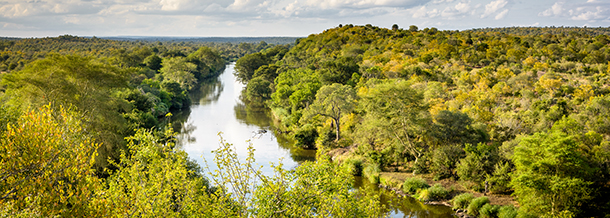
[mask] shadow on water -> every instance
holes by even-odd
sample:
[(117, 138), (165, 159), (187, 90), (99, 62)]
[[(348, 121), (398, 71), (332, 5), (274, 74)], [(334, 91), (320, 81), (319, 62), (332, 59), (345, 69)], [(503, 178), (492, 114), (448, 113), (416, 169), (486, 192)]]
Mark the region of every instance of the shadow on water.
[(389, 191), (369, 182), (369, 181), (359, 176), (355, 176), (354, 187), (362, 189), (368, 193), (375, 193), (380, 195), (380, 202), (385, 206), (391, 217), (406, 217), (429, 218), (451, 218), (453, 211), (448, 206), (432, 205), (427, 205), (416, 199), (411, 197), (401, 197), (396, 194)]
[(289, 137), (283, 134), (276, 133), (274, 128), (272, 124), (273, 120), (272, 121), (270, 110), (266, 108), (262, 107), (251, 106), (247, 105), (242, 102), (238, 102), (234, 107), (235, 116), (237, 120), (246, 125), (254, 125), (267, 132), (271, 131), (277, 142), (279, 146), (284, 149), (289, 150), (291, 159), (299, 163), (305, 161), (315, 161), (316, 150), (308, 150), (299, 148), (294, 146), (294, 141)]

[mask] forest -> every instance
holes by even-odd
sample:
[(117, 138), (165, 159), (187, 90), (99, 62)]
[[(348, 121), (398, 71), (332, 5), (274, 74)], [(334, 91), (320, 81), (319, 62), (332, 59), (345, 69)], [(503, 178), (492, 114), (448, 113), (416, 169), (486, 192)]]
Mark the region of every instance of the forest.
[(0, 129), (0, 217), (212, 217), (291, 216), (330, 215), (338, 217), (376, 217), (382, 213), (373, 196), (355, 197), (356, 193), (350, 191), (350, 174), (324, 159), (313, 163), (304, 164), (295, 171), (288, 171), (278, 166), (276, 176), (261, 175), (253, 159), (239, 160), (232, 145), (224, 140), (216, 152), (216, 160), (210, 160), (220, 171), (205, 171), (184, 152), (176, 148), (176, 134), (170, 124), (172, 113), (190, 106), (189, 93), (208, 79), (214, 78), (224, 70), (226, 64), (234, 58), (272, 47), (266, 43), (241, 43), (203, 44), (191, 42), (168, 42), (120, 41), (64, 35), (52, 38), (2, 40)]
[[(610, 40), (608, 28), (585, 28), (559, 27), (537, 28), (495, 28), (455, 31), (413, 26), (403, 29), (395, 25), (390, 30), (373, 26), (341, 25), (301, 39), (290, 49), (273, 49), (246, 55), (236, 62), (237, 75), (247, 86), (242, 97), (254, 105), (269, 108), (277, 121), (277, 127), (292, 136), (298, 145), (307, 148), (318, 149), (318, 153), (334, 153), (333, 159), (355, 175), (363, 175), (374, 183), (391, 184), (379, 177), (382, 172), (407, 172), (415, 176), (395, 186), (422, 200), (440, 200), (452, 198), (454, 209), (466, 209), (471, 216), (493, 217), (606, 217), (610, 208), (609, 194), (610, 152)], [(426, 184), (418, 175), (432, 175), (434, 180), (451, 180), (467, 189), (466, 193), (455, 193), (448, 187)], [(474, 198), (472, 193), (487, 193), (513, 196), (518, 205), (491, 205), (487, 197)]]
[[(400, 189), (423, 201), (451, 200), (454, 209), (466, 209), (471, 216), (490, 217), (606, 217), (610, 208), (609, 194), (610, 158), (610, 40), (608, 28), (514, 28), (455, 31), (413, 26), (403, 29), (396, 25), (389, 29), (349, 24), (332, 28), (285, 45), (258, 43), (205, 43), (194, 41), (125, 41), (69, 36), (24, 39), (2, 38), (0, 44), (0, 217), (166, 217), (381, 217), (386, 215), (377, 195), (353, 190), (353, 175), (362, 175), (374, 183), (389, 184), (381, 175), (386, 172), (401, 172), (415, 175), (397, 185)], [(277, 131), (291, 136), (299, 147), (318, 150), (317, 161), (304, 163), (288, 171), (278, 164), (273, 175), (262, 175), (252, 155), (254, 148), (250, 146), (248, 159), (239, 159), (232, 145), (222, 139), (213, 160), (206, 160), (220, 170), (207, 171), (174, 146), (176, 133), (170, 126), (172, 113), (189, 106), (188, 94), (206, 80), (218, 76), (229, 61), (236, 61), (236, 78), (246, 85), (241, 96), (251, 110), (268, 109), (275, 119)], [(489, 194), (511, 195), (518, 205), (492, 205), (487, 197), (476, 197), (487, 189), (490, 183)], [(453, 180), (468, 190), (460, 193), (439, 184), (429, 185), (420, 178), (431, 174), (435, 180)]]

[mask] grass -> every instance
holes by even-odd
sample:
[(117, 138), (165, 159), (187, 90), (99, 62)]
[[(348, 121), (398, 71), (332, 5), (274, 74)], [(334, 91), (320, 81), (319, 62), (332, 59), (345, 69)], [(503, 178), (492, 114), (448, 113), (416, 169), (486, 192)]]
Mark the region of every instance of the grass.
[(420, 190), (426, 189), (430, 187), (424, 179), (418, 177), (414, 177), (405, 179), (403, 185), (403, 191), (410, 194), (416, 194), (418, 190), (422, 189)]
[(482, 196), (484, 197), (479, 197), (472, 200), (467, 209), (468, 210), (468, 214), (473, 216), (477, 216), (479, 215), (479, 211), (485, 204), (489, 204), (490, 202), (490, 201), (488, 197)]
[(455, 196), (452, 201), (453, 206), (452, 209), (466, 209), (471, 202), (474, 198), (474, 195), (471, 193), (462, 193), (462, 194)]

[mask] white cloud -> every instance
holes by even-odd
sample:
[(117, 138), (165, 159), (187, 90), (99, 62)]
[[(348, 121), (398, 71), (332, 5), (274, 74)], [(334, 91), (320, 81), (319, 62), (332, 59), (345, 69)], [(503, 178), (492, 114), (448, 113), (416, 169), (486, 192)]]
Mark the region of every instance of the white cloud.
[[(543, 11), (538, 14), (539, 16), (548, 17), (554, 17), (567, 19), (577, 21), (596, 22), (602, 20), (610, 20), (610, 3), (603, 3), (596, 0), (589, 0), (585, 3), (579, 4), (567, 4), (564, 2), (558, 2), (554, 3), (551, 7)], [(566, 8), (571, 8), (569, 10)]]
[(581, 11), (585, 11), (577, 15), (570, 17), (574, 20), (587, 21), (591, 21), (600, 20), (605, 18), (606, 19), (610, 18), (608, 16), (610, 13), (608, 13), (608, 9), (602, 8), (601, 6), (597, 6), (594, 11), (593, 10), (581, 9)]
[(428, 10), (426, 6), (422, 6), (412, 11), (413, 14), (412, 15), (413, 18), (433, 18), (439, 16), (440, 14), (439, 10), (435, 8), (430, 10)]
[(563, 11), (564, 11), (563, 7), (564, 3), (562, 2), (556, 2), (552, 7), (540, 13), (539, 12), (539, 16), (547, 16), (545, 17), (553, 16), (557, 16), (562, 15)]
[(470, 5), (470, 2), (461, 2), (453, 6), (447, 7), (440, 13), (441, 18), (452, 20), (464, 17), (470, 14), (474, 11)]
[(508, 3), (508, 1), (506, 0), (495, 0), (497, 1), (493, 1), (486, 5), (485, 6), (485, 11), (481, 17), (482, 18), (484, 18), (492, 14), (505, 7)]
[(351, 8), (360, 8), (383, 7), (397, 7), (408, 8), (424, 4), (429, 2), (429, 0), (329, 0), (307, 0), (305, 5), (319, 7), (323, 9)]
[(495, 20), (499, 20), (505, 17), (507, 14), (509, 10), (507, 9), (504, 10), (496, 15), (495, 18)]

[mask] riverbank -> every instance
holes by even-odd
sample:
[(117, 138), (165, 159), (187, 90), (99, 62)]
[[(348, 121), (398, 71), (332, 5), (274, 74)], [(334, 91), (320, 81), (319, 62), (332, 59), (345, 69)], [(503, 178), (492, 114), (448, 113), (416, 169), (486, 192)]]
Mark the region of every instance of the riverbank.
[[(379, 173), (379, 187), (391, 191), (400, 196), (405, 196), (414, 197), (403, 191), (403, 185), (406, 180), (412, 178), (421, 178), (425, 180), (427, 184), (431, 186), (435, 184), (439, 184), (448, 190), (451, 190), (449, 196), (445, 199), (438, 201), (434, 201), (422, 202), (426, 204), (443, 205), (452, 207), (451, 200), (454, 196), (464, 193), (471, 193), (475, 197), (485, 196), (483, 193), (478, 192), (468, 189), (458, 181), (452, 178), (448, 178), (437, 180), (435, 180), (433, 174), (417, 174), (415, 175), (411, 172), (404, 172), (402, 168), (391, 168), (397, 172), (385, 172), (383, 171)], [(489, 199), (491, 205), (512, 205), (518, 207), (518, 204), (514, 198), (508, 194), (501, 194), (489, 193), (486, 195)], [(339, 148), (333, 149), (328, 152), (332, 159), (339, 162), (349, 159), (351, 152), (355, 147), (351, 146), (346, 148)]]
[[(461, 184), (459, 182), (452, 179), (448, 179), (434, 180), (432, 174), (421, 174), (413, 175), (412, 173), (402, 172), (380, 172), (380, 187), (397, 192), (397, 194), (401, 194), (406, 195), (405, 193), (402, 193), (402, 185), (407, 178), (411, 178), (416, 177), (426, 180), (427, 184), (433, 185), (434, 184), (440, 184), (444, 187), (456, 193), (454, 194), (466, 193), (470, 193), (474, 195), (474, 197), (480, 197), (485, 195), (479, 192), (475, 192), (467, 189)], [(495, 205), (509, 205), (518, 206), (518, 204), (512, 196), (504, 194), (495, 194), (491, 193), (486, 195), (490, 199), (490, 204)], [(452, 206), (449, 199), (446, 200), (433, 202), (425, 202), (431, 204), (439, 204), (443, 205)]]

